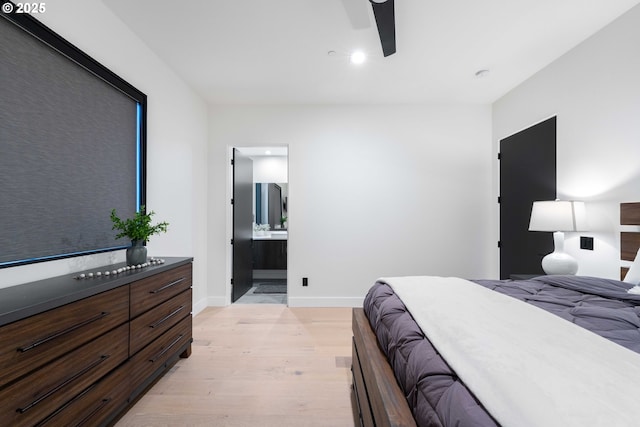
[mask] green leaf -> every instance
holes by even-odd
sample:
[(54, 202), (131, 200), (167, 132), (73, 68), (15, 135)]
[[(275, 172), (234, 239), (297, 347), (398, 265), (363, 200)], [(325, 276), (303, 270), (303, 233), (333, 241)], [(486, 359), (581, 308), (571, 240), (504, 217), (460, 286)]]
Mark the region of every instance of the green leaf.
[(155, 225), (151, 225), (152, 217), (155, 213), (152, 211), (145, 213), (145, 206), (141, 205), (139, 211), (134, 214), (134, 217), (123, 220), (117, 216), (116, 210), (112, 209), (110, 217), (113, 224), (112, 230), (117, 230), (120, 232), (116, 235), (116, 239), (127, 237), (132, 240), (148, 241), (150, 236), (162, 232), (166, 232), (169, 224), (166, 222), (162, 222)]

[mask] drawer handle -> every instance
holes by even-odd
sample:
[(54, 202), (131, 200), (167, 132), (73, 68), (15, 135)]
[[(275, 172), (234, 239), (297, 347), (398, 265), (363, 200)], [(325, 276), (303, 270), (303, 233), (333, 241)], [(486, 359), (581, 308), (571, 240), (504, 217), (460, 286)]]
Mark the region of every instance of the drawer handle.
[(34, 426), (35, 427), (40, 427), (46, 425), (57, 416), (69, 407), (93, 390), (97, 386), (94, 384), (89, 387), (60, 407), (55, 411)]
[(148, 293), (155, 294), (161, 292), (169, 288), (182, 282), (187, 278), (183, 277), (181, 278), (176, 280), (167, 284), (168, 285), (163, 286), (160, 288), (151, 291)]
[(22, 408), (18, 408), (16, 411), (21, 414), (25, 413), (61, 389), (74, 381), (103, 362), (111, 356), (108, 355), (101, 355), (100, 358), (78, 372), (56, 386), (26, 406)]
[(104, 408), (111, 400), (110, 398), (104, 398), (106, 399), (102, 399), (100, 405), (91, 412), (84, 418), (77, 423), (76, 426), (78, 427), (86, 424), (90, 419)]
[(180, 334), (177, 338), (173, 340), (170, 344), (154, 357), (151, 359), (148, 361), (154, 363), (173, 347), (184, 337), (184, 334)]
[(39, 346), (47, 343), (66, 334), (70, 333), (78, 329), (91, 323), (101, 319), (109, 315), (109, 312), (101, 312), (101, 313), (93, 317), (82, 322), (72, 326), (64, 330), (56, 332), (50, 336), (46, 337), (26, 346), (20, 347), (16, 350), (22, 353), (33, 349)]
[(159, 326), (166, 321), (177, 314), (185, 308), (184, 304), (175, 310), (153, 324), (149, 326), (152, 328), (155, 328)]

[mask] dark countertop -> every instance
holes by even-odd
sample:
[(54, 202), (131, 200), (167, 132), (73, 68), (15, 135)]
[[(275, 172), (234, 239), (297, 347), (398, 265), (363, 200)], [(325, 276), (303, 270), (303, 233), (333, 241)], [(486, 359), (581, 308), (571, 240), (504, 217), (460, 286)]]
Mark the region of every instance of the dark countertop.
[(85, 273), (117, 269), (125, 266), (125, 262), (73, 273), (0, 289), (0, 326), (17, 321), (42, 312), (101, 293), (162, 272), (192, 262), (194, 258), (186, 257), (167, 257), (164, 264), (145, 267), (140, 270), (127, 271), (114, 276), (104, 276), (87, 279), (74, 279), (81, 273)]

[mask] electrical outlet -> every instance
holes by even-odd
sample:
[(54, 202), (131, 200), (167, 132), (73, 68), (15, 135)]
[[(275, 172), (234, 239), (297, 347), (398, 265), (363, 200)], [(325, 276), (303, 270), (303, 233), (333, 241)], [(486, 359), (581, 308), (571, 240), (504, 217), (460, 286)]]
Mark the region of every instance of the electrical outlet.
[(302, 286), (308, 286), (308, 278), (304, 277), (302, 279)]
[(586, 250), (594, 250), (594, 241), (593, 237), (587, 237), (581, 236), (580, 239), (580, 248)]

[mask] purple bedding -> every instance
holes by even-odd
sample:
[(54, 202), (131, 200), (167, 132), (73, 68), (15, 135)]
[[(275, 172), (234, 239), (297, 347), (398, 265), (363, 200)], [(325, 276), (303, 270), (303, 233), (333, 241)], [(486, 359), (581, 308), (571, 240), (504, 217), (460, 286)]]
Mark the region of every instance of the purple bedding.
[[(378, 282), (371, 288), (364, 301), (364, 310), (383, 350), (393, 369), (397, 380), (405, 395), (418, 426), (479, 426), (486, 427), (498, 425), (450, 368), (427, 339), (399, 299), (388, 285)], [(474, 280), (477, 284), (532, 304), (588, 329), (627, 348), (640, 353), (640, 296), (626, 293), (631, 286), (620, 281), (578, 276), (541, 276), (534, 279), (521, 281)]]

